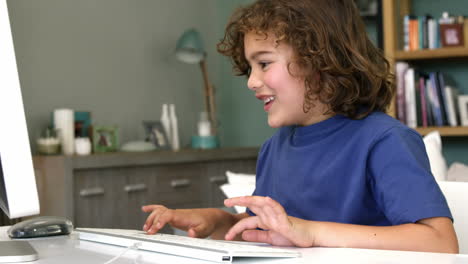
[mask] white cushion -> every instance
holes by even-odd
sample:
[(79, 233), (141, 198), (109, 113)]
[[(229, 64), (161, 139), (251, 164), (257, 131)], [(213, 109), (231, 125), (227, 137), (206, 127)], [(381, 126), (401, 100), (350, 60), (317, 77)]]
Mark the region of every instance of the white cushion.
[(451, 211), (452, 215), (454, 219), (454, 227), (457, 234), (459, 245), (459, 250), (461, 254), (468, 254), (468, 194), (468, 182), (461, 182), (439, 181), (438, 183), (441, 189), (444, 194)]
[[(255, 189), (255, 174), (234, 173), (230, 171), (226, 171), (226, 175), (228, 179), (228, 183), (221, 185), (220, 187), (224, 194), (229, 198), (243, 196), (247, 196), (251, 195)], [(245, 212), (246, 208), (239, 206), (235, 206), (236, 213), (240, 213)]]
[(454, 162), (449, 168), (447, 174), (447, 180), (450, 181), (463, 181), (468, 182), (468, 166), (464, 164), (458, 162)]
[(426, 135), (423, 139), (428, 157), (430, 162), (431, 171), (437, 181), (443, 181), (447, 179), (447, 166), (446, 161), (442, 153), (442, 143), (440, 133), (437, 131), (433, 131)]

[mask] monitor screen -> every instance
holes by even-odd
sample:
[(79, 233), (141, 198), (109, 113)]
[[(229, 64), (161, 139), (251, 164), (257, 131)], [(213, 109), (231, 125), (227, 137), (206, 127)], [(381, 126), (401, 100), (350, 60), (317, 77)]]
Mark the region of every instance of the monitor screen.
[(39, 201), (31, 154), (24, 110), (13, 43), (12, 35), (6, 1), (0, 0), (0, 112), (2, 124), (0, 130), (0, 206), (10, 219), (39, 214)]

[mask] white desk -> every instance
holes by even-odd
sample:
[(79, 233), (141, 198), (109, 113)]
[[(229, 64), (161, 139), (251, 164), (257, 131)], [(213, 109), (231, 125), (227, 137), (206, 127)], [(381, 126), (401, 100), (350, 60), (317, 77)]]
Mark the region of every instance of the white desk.
[[(375, 263), (383, 263), (387, 264), (406, 263), (445, 264), (460, 264), (464, 263), (468, 264), (468, 255), (441, 254), (431, 253), (379, 250), (352, 249), (342, 248), (314, 248), (300, 249), (296, 249), (302, 253), (302, 258), (280, 259), (257, 259), (253, 258), (235, 259), (233, 263), (281, 263), (288, 264), (311, 263), (315, 264), (334, 263), (358, 264)], [(30, 239), (28, 240), (39, 254), (39, 260), (27, 263), (70, 264), (86, 263), (89, 264), (99, 264), (104, 263), (125, 250), (124, 248), (120, 247), (78, 240), (77, 235), (73, 234), (69, 236), (64, 236)], [(142, 264), (151, 263), (161, 264), (168, 263), (185, 263), (189, 264), (193, 263), (197, 264), (206, 262), (185, 258), (149, 252), (130, 250), (113, 263), (138, 263)], [(10, 240), (6, 234), (7, 227), (0, 227), (0, 240)]]

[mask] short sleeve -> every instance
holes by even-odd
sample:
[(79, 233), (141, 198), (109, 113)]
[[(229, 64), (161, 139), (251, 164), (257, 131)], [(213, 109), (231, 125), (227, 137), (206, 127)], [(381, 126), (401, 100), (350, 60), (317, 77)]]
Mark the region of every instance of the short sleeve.
[[(271, 137), (270, 139), (264, 142), (260, 148), (257, 160), (256, 171), (256, 184), (255, 189), (252, 195), (255, 196), (259, 195), (262, 196), (262, 192), (261, 187), (261, 179), (258, 178), (264, 174), (262, 173), (261, 173), (265, 165), (266, 156), (268, 155), (268, 152), (270, 148)], [(255, 212), (254, 214), (249, 208), (246, 208), (246, 212), (251, 216), (255, 216)]]
[(368, 178), (375, 200), (387, 218), (393, 225), (397, 225), (407, 223), (413, 223), (424, 218), (437, 217), (452, 217), (445, 198), (441, 191), (430, 170), (430, 165), (421, 136), (411, 129), (404, 127), (394, 127), (384, 132), (381, 137), (377, 139), (371, 148), (368, 161)]

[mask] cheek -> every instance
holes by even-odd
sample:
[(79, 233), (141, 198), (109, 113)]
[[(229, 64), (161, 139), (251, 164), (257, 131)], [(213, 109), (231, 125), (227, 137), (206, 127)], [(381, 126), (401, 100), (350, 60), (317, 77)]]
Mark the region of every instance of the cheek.
[(264, 78), (264, 82), (270, 87), (276, 90), (281, 89), (279, 90), (283, 90), (285, 87), (289, 87), (293, 85), (293, 80), (286, 68), (285, 70), (281, 67), (274, 67), (265, 73)]
[(264, 81), (266, 85), (272, 89), (274, 89), (276, 93), (280, 98), (283, 102), (284, 100), (291, 101), (291, 100), (302, 106), (302, 102), (304, 101), (304, 95), (305, 91), (304, 82), (296, 78), (291, 77), (288, 73), (280, 72), (267, 72), (264, 76)]

